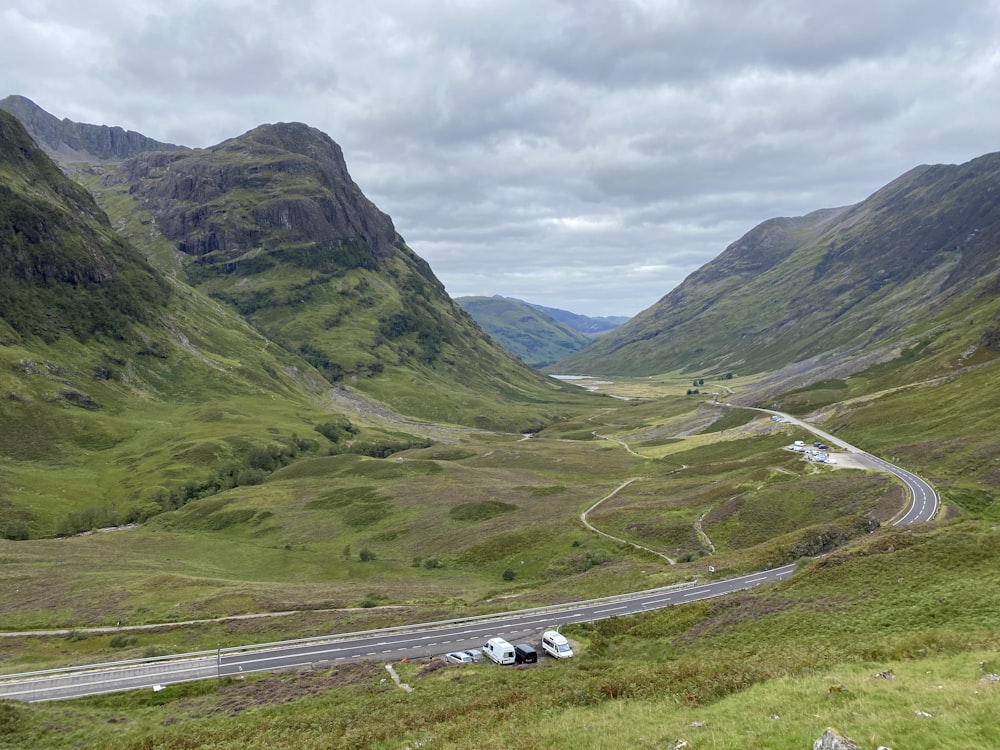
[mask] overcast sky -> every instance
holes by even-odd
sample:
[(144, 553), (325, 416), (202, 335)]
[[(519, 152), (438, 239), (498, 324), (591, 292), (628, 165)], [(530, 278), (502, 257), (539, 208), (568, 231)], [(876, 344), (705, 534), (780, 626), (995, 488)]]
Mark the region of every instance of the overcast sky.
[(196, 147), (209, 146), (266, 122), (301, 121), (323, 130), (342, 146), (351, 175), (455, 296), (500, 294), (593, 316), (634, 314), (650, 306), (755, 225), (769, 218), (858, 202), (909, 168), (924, 163), (959, 163), (1000, 148), (1000, 3), (995, 0), (816, 0), (761, 2), (738, 0), (482, 0), (257, 0), (4, 0), (0, 7), (0, 96), (22, 94), (59, 118), (126, 127), (156, 139)]

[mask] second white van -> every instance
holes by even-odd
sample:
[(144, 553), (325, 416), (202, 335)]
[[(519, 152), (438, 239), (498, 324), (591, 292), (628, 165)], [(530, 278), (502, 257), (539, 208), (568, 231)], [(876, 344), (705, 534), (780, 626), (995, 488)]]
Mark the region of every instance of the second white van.
[(483, 650), (486, 655), (496, 663), (504, 665), (515, 663), (515, 651), (513, 646), (508, 642), (502, 638), (497, 637), (491, 639), (484, 644)]
[(573, 651), (566, 638), (556, 631), (547, 631), (543, 633), (541, 644), (544, 651), (554, 658), (568, 658), (573, 656)]

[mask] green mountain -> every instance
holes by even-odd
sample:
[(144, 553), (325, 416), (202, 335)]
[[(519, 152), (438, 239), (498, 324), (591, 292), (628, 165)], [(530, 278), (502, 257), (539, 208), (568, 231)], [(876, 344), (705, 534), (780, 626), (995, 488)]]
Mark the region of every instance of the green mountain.
[(558, 363), (571, 353), (581, 350), (591, 338), (561, 322), (537, 307), (513, 298), (471, 296), (456, 298), (455, 302), (464, 310), (495, 340), (507, 350), (531, 366), (540, 368)]
[(786, 370), (797, 385), (833, 376), (840, 377), (898, 357), (900, 351), (930, 337), (936, 350), (945, 348), (956, 356), (970, 348), (997, 351), (1000, 275), (1000, 206), (993, 196), (1000, 178), (1000, 154), (990, 154), (961, 165), (922, 166), (909, 171), (856, 206), (818, 211), (803, 217), (773, 219), (756, 227), (643, 313), (560, 364), (560, 370), (600, 374), (645, 375), (669, 371), (704, 374), (735, 372), (741, 374)]
[(592, 337), (613, 329), (629, 320), (629, 316), (606, 316), (590, 317), (555, 308), (548, 307), (532, 303), (527, 303), (532, 307), (547, 314), (556, 320), (579, 332)]
[[(0, 111), (0, 393), (0, 453), (5, 457), (0, 482), (0, 535), (16, 538), (59, 530), (147, 517), (182, 499), (204, 491), (226, 471), (237, 474), (254, 448), (288, 441), (293, 430), (311, 429), (299, 419), (276, 418), (275, 399), (308, 411), (314, 424), (331, 421), (330, 409), (320, 408), (320, 394), (301, 377), (288, 374), (294, 366), (309, 369), (303, 360), (278, 350), (224, 309), (166, 279), (116, 233), (89, 193), (63, 175), (11, 115)], [(240, 352), (256, 352), (251, 361), (241, 361)]]
[(134, 323), (149, 322), (166, 303), (170, 286), (137, 253), (116, 235), (88, 192), (65, 177), (37, 147), (15, 118), (0, 110), (0, 310), (4, 311), (0, 330), (9, 345), (32, 336), (51, 343), (66, 334), (82, 341), (95, 334), (127, 337)]
[[(266, 125), (207, 149), (186, 149), (111, 128), (60, 121), (22, 97), (7, 97), (0, 105), (20, 116), (36, 140), (97, 198), (119, 231), (164, 272), (231, 307), (272, 342), (311, 363), (330, 384), (361, 391), (400, 412), (421, 419), (519, 431), (538, 428), (556, 415), (546, 403), (565, 387), (535, 372), (494, 343), (449, 297), (426, 263), (403, 242), (388, 216), (376, 208), (350, 177), (340, 147), (322, 132), (297, 122)], [(108, 139), (125, 146), (109, 151)]]

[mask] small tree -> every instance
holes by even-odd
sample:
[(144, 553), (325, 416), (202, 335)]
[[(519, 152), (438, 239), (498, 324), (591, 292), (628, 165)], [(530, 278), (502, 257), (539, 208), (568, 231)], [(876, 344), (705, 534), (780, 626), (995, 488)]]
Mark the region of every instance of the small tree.
[(502, 574), (503, 580), (508, 582), (513, 581), (516, 577), (516, 573), (513, 569), (507, 568)]
[(372, 561), (376, 559), (376, 554), (372, 551), (365, 547), (363, 547), (359, 552), (359, 560), (362, 562), (367, 562)]

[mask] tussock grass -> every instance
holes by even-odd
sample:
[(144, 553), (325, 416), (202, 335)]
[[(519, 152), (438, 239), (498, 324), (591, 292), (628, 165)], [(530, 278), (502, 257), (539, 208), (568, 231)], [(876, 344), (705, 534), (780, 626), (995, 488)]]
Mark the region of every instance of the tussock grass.
[[(738, 596), (565, 629), (578, 655), (565, 663), (545, 659), (534, 669), (512, 669), (489, 664), (431, 669), (421, 660), (396, 666), (402, 678), (416, 689), (407, 695), (393, 687), (378, 664), (347, 665), (330, 671), (206, 683), (53, 704), (14, 705), (4, 718), (12, 741), (44, 750), (89, 742), (111, 748), (211, 746), (215, 747), (396, 748), (419, 743), (448, 748), (611, 747), (660, 747), (684, 737), (696, 747), (736, 749), (751, 741), (775, 747), (804, 747), (832, 725), (862, 744), (923, 748), (992, 747), (1000, 738), (995, 718), (1000, 699), (999, 687), (979, 680), (1000, 662), (996, 616), (1000, 613), (996, 529), (970, 520), (922, 533), (896, 529), (878, 533), (811, 564), (788, 581)], [(967, 606), (970, 590), (981, 586), (975, 607)], [(873, 677), (888, 669), (896, 676), (892, 681)], [(934, 618), (932, 609), (946, 609), (947, 618)], [(955, 566), (941, 565), (941, 556), (954, 557)], [(965, 567), (967, 576), (956, 576), (956, 566)]]

